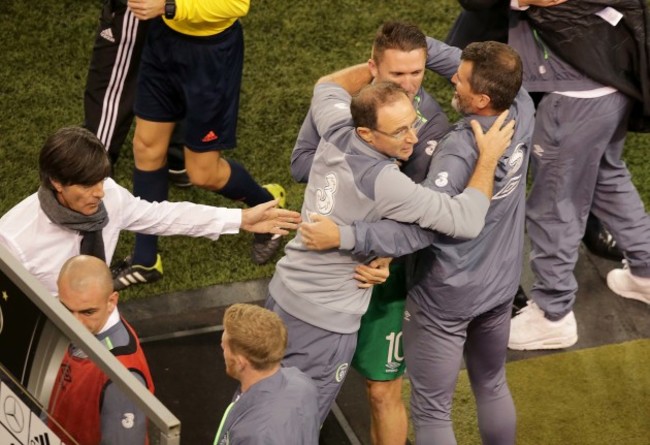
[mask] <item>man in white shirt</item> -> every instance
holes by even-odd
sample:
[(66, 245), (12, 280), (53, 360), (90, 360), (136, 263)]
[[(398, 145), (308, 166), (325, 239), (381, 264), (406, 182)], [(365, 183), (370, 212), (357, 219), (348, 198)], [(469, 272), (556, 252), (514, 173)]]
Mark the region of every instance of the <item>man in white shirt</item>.
[[(39, 172), (41, 183), (38, 192), (26, 198), (11, 209), (0, 220), (0, 241), (52, 294), (56, 294), (56, 281), (59, 271), (66, 260), (81, 253), (98, 257), (110, 264), (116, 247), (120, 231), (126, 230), (145, 234), (203, 236), (216, 241), (221, 234), (236, 234), (241, 229), (255, 233), (288, 234), (287, 230), (295, 229), (301, 218), (297, 212), (274, 208), (276, 200), (246, 209), (228, 209), (183, 202), (174, 203), (168, 202), (151, 203), (137, 198), (110, 178), (110, 162), (102, 143), (90, 131), (77, 127), (67, 127), (59, 130), (47, 139), (39, 154)], [(129, 278), (139, 280), (137, 273)]]

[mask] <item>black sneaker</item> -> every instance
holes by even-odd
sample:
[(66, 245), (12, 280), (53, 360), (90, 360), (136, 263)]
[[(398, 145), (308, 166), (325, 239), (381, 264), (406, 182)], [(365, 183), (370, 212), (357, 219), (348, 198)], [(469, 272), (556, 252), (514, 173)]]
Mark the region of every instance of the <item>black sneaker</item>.
[(113, 277), (113, 285), (115, 291), (120, 291), (130, 286), (138, 284), (145, 284), (158, 281), (163, 278), (163, 268), (160, 255), (157, 255), (157, 261), (153, 266), (149, 267), (132, 264), (132, 258), (129, 256), (110, 269)]
[(527, 306), (529, 300), (522, 287), (520, 285), (518, 288), (512, 304), (512, 312), (511, 317), (513, 317), (522, 309)]
[(282, 240), (282, 235), (262, 234), (254, 234), (254, 238), (251, 253), (251, 258), (252, 262), (258, 265), (263, 265), (273, 258), (275, 254), (279, 251)]
[[(251, 251), (251, 261), (259, 266), (265, 264), (273, 258), (280, 248), (282, 239), (281, 235), (263, 234), (256, 234), (255, 233)], [(262, 186), (265, 189), (272, 195), (274, 199), (279, 199), (278, 207), (282, 208), (286, 208), (286, 191), (280, 184), (267, 184)]]
[(175, 170), (169, 169), (168, 174), (169, 181), (174, 185), (178, 187), (183, 188), (191, 187), (192, 184), (187, 173), (186, 169), (179, 170)]
[(622, 253), (616, 244), (616, 242), (611, 234), (596, 217), (590, 214), (588, 218), (583, 239), (585, 245), (591, 253), (600, 257), (616, 261), (621, 261), (624, 257)]

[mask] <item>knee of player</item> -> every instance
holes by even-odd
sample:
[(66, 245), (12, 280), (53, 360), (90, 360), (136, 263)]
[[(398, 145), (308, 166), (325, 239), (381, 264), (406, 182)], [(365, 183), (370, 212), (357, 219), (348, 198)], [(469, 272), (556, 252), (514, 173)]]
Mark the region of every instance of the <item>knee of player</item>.
[(133, 140), (133, 152), (136, 166), (141, 166), (138, 164), (152, 164), (154, 163), (162, 165), (164, 164), (166, 157), (166, 148), (164, 144), (158, 145), (148, 142), (144, 139), (136, 135)]
[(390, 381), (368, 381), (367, 384), (369, 400), (371, 405), (379, 409), (388, 408), (403, 403), (401, 395), (402, 384), (402, 379), (400, 378)]
[(187, 173), (191, 183), (196, 186), (202, 188), (215, 191), (219, 190), (225, 186), (228, 180), (228, 177), (224, 177), (223, 171), (216, 165), (207, 165), (199, 168), (187, 165)]
[(474, 381), (471, 382), (472, 389), (474, 394), (477, 399), (486, 400), (495, 400), (504, 397), (510, 396), (510, 392), (505, 377), (494, 380), (487, 379), (478, 382)]

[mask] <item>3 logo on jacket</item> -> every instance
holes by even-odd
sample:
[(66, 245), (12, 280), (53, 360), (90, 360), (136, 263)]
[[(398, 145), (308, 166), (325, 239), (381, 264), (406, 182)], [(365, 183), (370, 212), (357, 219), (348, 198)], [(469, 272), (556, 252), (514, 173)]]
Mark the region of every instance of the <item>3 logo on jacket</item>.
[(325, 177), (326, 185), (321, 188), (317, 188), (316, 193), (316, 204), (318, 212), (323, 215), (329, 215), (332, 211), (334, 207), (334, 196), (337, 190), (338, 179), (334, 172), (329, 172)]
[(437, 177), (434, 182), (435, 185), (440, 188), (444, 187), (448, 185), (448, 178), (449, 176), (448, 172), (444, 171), (437, 174)]
[(438, 143), (436, 140), (430, 140), (426, 142), (425, 152), (428, 156), (432, 156), (434, 152), (437, 147)]
[(134, 413), (128, 413), (128, 412), (123, 414), (123, 417), (121, 423), (124, 429), (130, 429), (134, 426), (135, 422), (135, 417)]

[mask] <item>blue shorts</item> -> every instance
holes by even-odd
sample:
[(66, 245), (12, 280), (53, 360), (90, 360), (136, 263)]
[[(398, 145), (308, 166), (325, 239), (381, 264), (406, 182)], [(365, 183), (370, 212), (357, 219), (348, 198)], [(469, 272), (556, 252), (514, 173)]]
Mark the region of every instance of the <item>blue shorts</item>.
[(151, 22), (141, 60), (134, 110), (137, 117), (154, 122), (176, 122), (185, 119), (184, 144), (193, 151), (201, 152), (234, 148), (236, 144), (236, 128), (237, 124), (244, 49), (242, 27), (238, 21), (225, 31), (213, 36), (191, 36), (179, 33), (171, 29), (159, 18)]

